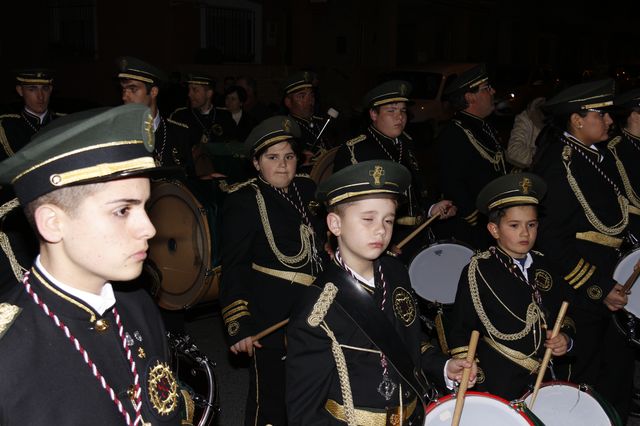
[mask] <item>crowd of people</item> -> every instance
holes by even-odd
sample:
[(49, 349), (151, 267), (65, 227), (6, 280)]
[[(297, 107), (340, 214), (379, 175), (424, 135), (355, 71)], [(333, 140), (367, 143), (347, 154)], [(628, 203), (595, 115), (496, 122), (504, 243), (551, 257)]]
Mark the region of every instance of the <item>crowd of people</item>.
[[(623, 424), (631, 412), (636, 347), (631, 344), (633, 328), (624, 331), (613, 315), (623, 313), (631, 291), (614, 277), (619, 260), (635, 252), (640, 236), (640, 173), (633, 170), (640, 153), (640, 88), (617, 94), (613, 80), (606, 79), (577, 84), (535, 100), (516, 119), (509, 141), (503, 141), (491, 122), (495, 93), (483, 63), (462, 72), (446, 87), (445, 96), (456, 113), (440, 128), (435, 141), (436, 186), (428, 185), (417, 150), (423, 144), (407, 133), (412, 84), (397, 80), (382, 82), (362, 96), (363, 124), (342, 135), (331, 128), (331, 118), (317, 115), (318, 78), (312, 71), (295, 72), (283, 79), (281, 111), (275, 112), (256, 99), (256, 82), (247, 76), (225, 78), (223, 96), (217, 95), (215, 78), (203, 73), (187, 73), (183, 82), (188, 104), (170, 112), (159, 110), (158, 101), (166, 76), (158, 67), (133, 57), (122, 57), (114, 73), (120, 83), (123, 105), (63, 115), (48, 109), (54, 79), (47, 69), (24, 69), (16, 74), (16, 91), (25, 103), (20, 111), (0, 116), (0, 219), (0, 377), (0, 425), (64, 423), (186, 424), (193, 401), (172, 368), (165, 330), (181, 331), (181, 316), (158, 308), (140, 276), (148, 260), (148, 242), (156, 233), (144, 207), (153, 194), (153, 179), (171, 177), (201, 191), (215, 191), (219, 212), (210, 226), (217, 229), (221, 271), (218, 303), (230, 352), (250, 359), (245, 424), (394, 424), (421, 424), (430, 405), (458, 389), (466, 371), (472, 388), (512, 402), (529, 393), (541, 368), (545, 383), (578, 384), (601, 399), (614, 424)], [(415, 294), (407, 268), (424, 246), (445, 240), (471, 248), (474, 253), (460, 274), (455, 301), (445, 314), (445, 324), (433, 335), (427, 304)], [(474, 359), (467, 359), (472, 331), (481, 333)], [(330, 173), (319, 179), (313, 170), (330, 157)], [(567, 315), (559, 315), (562, 302), (569, 302)], [(542, 362), (546, 350), (553, 356), (549, 365)]]

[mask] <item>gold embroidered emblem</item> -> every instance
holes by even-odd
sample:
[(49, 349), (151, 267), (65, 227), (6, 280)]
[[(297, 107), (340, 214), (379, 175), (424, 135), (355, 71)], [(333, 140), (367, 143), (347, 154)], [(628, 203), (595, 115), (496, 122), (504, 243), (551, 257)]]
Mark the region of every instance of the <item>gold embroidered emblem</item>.
[(285, 132), (290, 133), (291, 131), (291, 124), (290, 120), (285, 118), (282, 122), (282, 127)]
[(217, 123), (213, 125), (211, 129), (212, 133), (216, 135), (217, 136), (222, 136), (223, 134), (223, 128), (219, 123), (218, 125)]
[(20, 307), (6, 303), (0, 303), (0, 339), (4, 334), (8, 330), (22, 310)]
[(407, 92), (407, 88), (406, 84), (402, 83), (399, 87), (399, 93), (401, 96), (405, 96)]
[(177, 391), (178, 387), (174, 376), (168, 365), (157, 361), (155, 365), (150, 369), (148, 376), (148, 389), (149, 399), (154, 409), (161, 415), (167, 415), (173, 412), (178, 406), (178, 395)]
[(540, 290), (544, 291), (548, 291), (552, 288), (553, 280), (550, 274), (546, 271), (541, 269), (536, 269), (534, 276), (534, 281), (536, 285)]
[(310, 80), (310, 76), (309, 72), (305, 71), (303, 75), (304, 81), (305, 82), (309, 82)]
[(240, 326), (238, 322), (237, 321), (233, 321), (228, 324), (227, 329), (229, 336), (235, 336), (238, 332), (240, 328)]
[(374, 185), (376, 186), (380, 186), (381, 184), (381, 177), (384, 176), (385, 172), (383, 167), (379, 165), (375, 165), (377, 166), (374, 166), (374, 169), (369, 171), (369, 176), (373, 177), (374, 179)]
[(309, 202), (307, 206), (311, 214), (315, 216), (316, 215), (318, 214), (318, 210), (320, 206), (320, 204), (316, 201), (313, 200)]
[(521, 179), (519, 185), (522, 191), (523, 195), (528, 195), (529, 193), (529, 191), (532, 185), (532, 183), (530, 179), (525, 177), (526, 178)]
[(562, 157), (565, 162), (569, 162), (571, 158), (572, 154), (572, 150), (571, 147), (567, 146), (564, 146), (562, 153)]
[(587, 293), (590, 298), (594, 300), (598, 300), (602, 298), (603, 293), (602, 289), (598, 286), (594, 285), (592, 286), (591, 286), (587, 289)]
[(128, 65), (127, 59), (123, 58), (120, 61), (120, 69), (122, 70), (126, 70)]
[(394, 290), (392, 298), (394, 314), (406, 327), (410, 326), (415, 320), (417, 315), (416, 302), (410, 293), (406, 289), (399, 287)]
[(138, 350), (138, 356), (141, 360), (142, 359), (146, 358), (146, 354), (143, 348), (141, 347), (139, 347)]

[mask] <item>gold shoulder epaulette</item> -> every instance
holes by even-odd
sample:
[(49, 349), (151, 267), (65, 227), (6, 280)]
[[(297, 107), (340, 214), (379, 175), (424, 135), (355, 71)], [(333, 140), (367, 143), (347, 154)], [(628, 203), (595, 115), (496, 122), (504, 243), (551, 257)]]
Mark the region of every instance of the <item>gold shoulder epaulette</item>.
[(411, 136), (404, 131), (402, 133), (404, 137), (405, 137), (410, 141), (412, 141), (413, 140)]
[(621, 136), (616, 136), (607, 143), (607, 147), (610, 149), (614, 148), (616, 145), (620, 143), (622, 139)]
[(472, 257), (472, 259), (487, 259), (491, 256), (491, 252), (488, 250), (484, 251), (476, 251)]
[(215, 109), (219, 110), (228, 111), (228, 108), (224, 107), (216, 106)]
[(5, 332), (9, 329), (22, 310), (22, 308), (8, 303), (0, 303), (0, 339), (4, 336)]
[(4, 115), (0, 115), (0, 119), (9, 118), (20, 118), (22, 117), (18, 114), (2, 114)]
[(187, 107), (180, 107), (176, 108), (170, 115), (170, 118), (175, 114), (178, 112), (182, 111), (187, 109)]
[(243, 182), (235, 183), (230, 185), (225, 182), (224, 180), (220, 181), (219, 186), (222, 191), (226, 193), (232, 193), (237, 191), (246, 186), (252, 185), (258, 179), (256, 178), (252, 178), (248, 180)]
[(176, 121), (170, 118), (168, 118), (167, 121), (173, 124), (183, 127), (187, 129), (189, 129), (189, 126), (187, 124)]
[(305, 173), (298, 173), (294, 176), (296, 177), (309, 178), (310, 180), (311, 176), (309, 174)]
[(536, 250), (531, 250), (531, 252), (539, 256), (543, 257), (544, 255), (545, 254), (541, 252)]
[(360, 135), (347, 141), (346, 144), (346, 145), (351, 146), (355, 145), (355, 144), (360, 142), (366, 140), (366, 135), (362, 134)]
[(307, 319), (308, 324), (313, 327), (317, 327), (324, 319), (338, 291), (337, 287), (329, 281), (324, 287), (320, 295), (314, 305), (311, 313)]
[(69, 114), (66, 113), (54, 112), (55, 117), (56, 116), (63, 117)]

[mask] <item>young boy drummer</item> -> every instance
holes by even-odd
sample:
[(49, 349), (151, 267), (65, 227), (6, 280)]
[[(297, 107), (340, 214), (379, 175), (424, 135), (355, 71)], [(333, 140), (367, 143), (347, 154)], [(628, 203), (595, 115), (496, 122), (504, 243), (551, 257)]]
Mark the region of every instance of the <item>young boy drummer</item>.
[(86, 111), (59, 119), (37, 135), (34, 140), (0, 165), (0, 185), (12, 185), (27, 217), (39, 236), (39, 254), (21, 283), (15, 283), (0, 305), (0, 425), (96, 424), (105, 425), (180, 424), (180, 392), (169, 366), (167, 342), (157, 308), (144, 289), (125, 288), (120, 291), (110, 281), (130, 281), (141, 273), (150, 238), (154, 237), (155, 231), (144, 209), (150, 194), (149, 174), (159, 172), (152, 157), (154, 140), (149, 109), (140, 105), (125, 105), (117, 108)]
[[(406, 268), (395, 258), (382, 256), (391, 238), (398, 198), (407, 188), (411, 180), (410, 172), (403, 166), (389, 160), (371, 160), (343, 168), (321, 183), (316, 194), (318, 201), (324, 202), (328, 208), (327, 224), (330, 231), (337, 237), (338, 245), (333, 261), (306, 290), (305, 296), (291, 317), (288, 330), (287, 377), (286, 387), (289, 424), (370, 424), (375, 425), (421, 423), (425, 403), (436, 395), (434, 386), (453, 386), (452, 380), (460, 380), (464, 367), (472, 368), (471, 381), (475, 381), (475, 365), (464, 360), (449, 360), (422, 339), (419, 313)], [(428, 381), (423, 372), (433, 381)]]
[[(570, 318), (565, 316), (561, 333), (554, 338), (549, 338), (562, 302), (567, 299), (562, 280), (553, 277), (541, 254), (531, 250), (536, 240), (538, 224), (537, 205), (546, 191), (546, 183), (535, 174), (521, 173), (500, 177), (487, 184), (477, 197), (477, 209), (488, 216), (487, 229), (496, 242), (489, 250), (475, 255), (461, 274), (448, 332), (449, 343), (452, 357), (466, 357), (469, 332), (479, 330), (482, 336), (477, 348), (478, 372), (477, 389), (511, 400), (522, 397), (526, 393), (528, 385), (534, 383), (540, 362), (546, 348), (551, 348), (554, 358), (563, 355), (572, 349), (574, 331)], [(556, 379), (568, 379), (557, 374)]]

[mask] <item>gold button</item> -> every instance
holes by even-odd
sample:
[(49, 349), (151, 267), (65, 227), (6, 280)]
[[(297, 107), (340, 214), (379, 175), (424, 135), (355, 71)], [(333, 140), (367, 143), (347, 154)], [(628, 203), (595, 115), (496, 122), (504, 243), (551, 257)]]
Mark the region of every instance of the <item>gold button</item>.
[(135, 392), (136, 388), (135, 385), (130, 385), (127, 390), (127, 395), (128, 397), (133, 399), (135, 396)]
[(139, 347), (138, 350), (138, 357), (142, 359), (144, 359), (146, 356), (146, 354), (143, 348), (141, 347)]
[(95, 326), (96, 331), (100, 332), (104, 332), (105, 331), (109, 328), (109, 324), (107, 320), (103, 319), (100, 319), (96, 321)]

